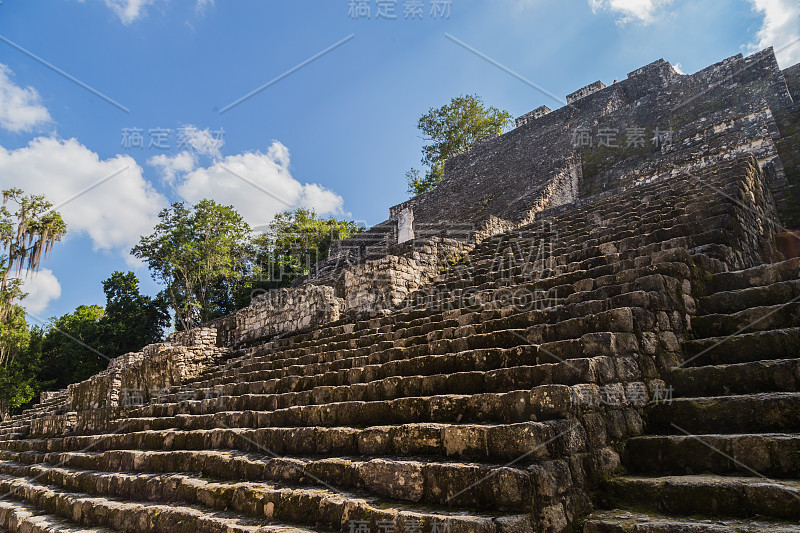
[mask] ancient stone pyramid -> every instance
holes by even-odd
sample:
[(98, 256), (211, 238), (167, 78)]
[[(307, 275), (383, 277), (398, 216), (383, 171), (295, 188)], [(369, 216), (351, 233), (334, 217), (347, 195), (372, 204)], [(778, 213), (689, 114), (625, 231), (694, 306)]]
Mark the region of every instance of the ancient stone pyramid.
[(520, 118), (514, 131), (484, 140), (447, 164), (445, 181), (435, 190), (391, 209), (390, 219), (358, 237), (345, 241), (298, 286), (264, 295), (233, 315), (115, 360), (106, 371), (63, 391), (43, 395), (41, 404), (2, 424), (0, 431), (0, 527), (12, 532), (89, 531), (171, 532), (342, 531), (354, 533), (701, 532), (800, 532), (800, 248), (790, 228), (800, 227), (798, 192), (800, 65), (781, 72), (770, 49), (746, 58), (736, 56), (692, 75), (681, 75), (660, 60), (607, 87), (597, 82), (570, 95), (566, 105), (552, 112), (544, 106)]

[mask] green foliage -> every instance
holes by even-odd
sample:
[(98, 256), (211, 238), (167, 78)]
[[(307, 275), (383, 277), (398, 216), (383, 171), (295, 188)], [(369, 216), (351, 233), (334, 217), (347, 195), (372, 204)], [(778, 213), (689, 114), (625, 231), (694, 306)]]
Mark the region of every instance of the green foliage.
[(139, 281), (133, 272), (124, 273), (117, 271), (102, 283), (106, 297), (106, 308), (96, 305), (81, 305), (73, 312), (62, 316), (46, 326), (39, 334), (41, 359), (44, 363), (37, 376), (42, 390), (56, 390), (86, 379), (106, 368), (110, 360), (126, 353), (139, 351), (143, 346), (161, 341), (165, 328), (169, 323), (168, 304), (162, 299), (139, 294)]
[(103, 289), (106, 295), (105, 313), (101, 320), (101, 341), (99, 345), (99, 351), (112, 357), (139, 350), (146, 345), (160, 342), (163, 338), (165, 329), (169, 326), (170, 318), (168, 310), (169, 306), (163, 295), (153, 298), (139, 293), (139, 280), (133, 272), (122, 273), (116, 270), (110, 278), (103, 282)]
[(30, 349), (32, 340), (37, 338), (29, 332), (23, 309), (17, 305), (13, 305), (6, 314), (6, 318), (0, 324), (0, 334), (7, 352), (6, 362), (0, 368), (0, 418), (4, 418), (10, 410), (25, 404), (33, 399), (38, 390), (36, 375), (39, 368), (38, 351)]
[(255, 238), (256, 266), (250, 276), (246, 288), (237, 300), (239, 306), (247, 305), (252, 292), (290, 286), (293, 280), (308, 274), (315, 263), (327, 258), (334, 241), (344, 239), (363, 231), (365, 228), (353, 221), (338, 220), (333, 218), (319, 218), (314, 211), (301, 208), (276, 215), (263, 234)]
[(411, 168), (406, 174), (408, 186), (408, 192), (412, 197), (429, 191), (436, 187), (441, 181), (443, 177), (443, 165), (438, 165), (427, 170), (424, 176), (421, 176), (419, 170)]
[[(24, 269), (35, 271), (39, 268), (42, 258), (52, 250), (52, 246), (66, 233), (66, 226), (58, 213), (52, 211), (52, 204), (41, 195), (25, 195), (21, 189), (14, 188), (2, 190), (3, 202), (0, 206), (0, 242), (3, 252), (0, 256), (0, 274), (2, 278), (0, 289), (5, 292), (8, 288), (9, 276), (13, 271), (19, 272)], [(7, 306), (12, 306), (12, 300), (4, 299), (0, 304), (4, 306), (0, 311), (5, 311)], [(9, 205), (16, 205), (15, 211), (9, 210)]]
[(81, 381), (105, 369), (112, 356), (99, 351), (102, 335), (102, 327), (101, 320), (104, 315), (103, 308), (97, 305), (81, 305), (72, 313), (66, 314), (46, 326), (41, 348), (42, 368), (39, 378), (44, 388), (54, 390), (64, 388), (69, 384)]
[[(50, 252), (55, 242), (60, 240), (66, 231), (66, 226), (58, 213), (52, 211), (52, 204), (40, 195), (25, 195), (21, 189), (11, 188), (2, 191), (3, 202), (0, 206), (0, 280), (0, 319), (4, 319), (6, 314), (12, 312), (15, 302), (25, 297), (21, 290), (21, 279), (10, 277), (12, 273), (19, 273), (24, 269), (34, 272), (39, 268), (42, 258)], [(0, 367), (4, 364), (6, 348), (3, 338), (0, 338)], [(12, 211), (8, 206), (16, 206)]]
[(58, 213), (52, 211), (52, 204), (40, 195), (25, 195), (21, 189), (11, 188), (2, 191), (2, 204), (0, 208), (0, 419), (5, 418), (9, 411), (31, 400), (37, 392), (36, 373), (38, 369), (38, 352), (30, 350), (31, 337), (24, 315), (24, 311), (17, 303), (26, 296), (22, 291), (19, 276), (11, 277), (25, 269), (33, 273), (39, 269), (42, 259), (49, 254), (55, 242), (60, 240), (66, 231), (66, 226)]
[(450, 103), (439, 108), (432, 108), (418, 120), (418, 126), (428, 144), (423, 146), (422, 163), (428, 167), (423, 178), (415, 168), (406, 173), (410, 195), (414, 196), (429, 191), (439, 184), (443, 176), (445, 161), (449, 158), (468, 151), (476, 140), (491, 134), (502, 133), (511, 123), (511, 116), (508, 112), (492, 107), (485, 107), (481, 98), (476, 95), (467, 95), (453, 98)]
[(235, 306), (234, 297), (240, 283), (250, 269), (253, 256), (250, 235), (250, 227), (232, 207), (220, 205), (210, 200), (203, 200), (190, 209), (178, 202), (159, 213), (160, 221), (152, 234), (141, 238), (139, 244), (132, 249), (133, 255), (146, 261), (154, 278), (165, 286), (164, 296), (168, 299), (174, 312), (177, 326), (185, 330), (232, 311)]

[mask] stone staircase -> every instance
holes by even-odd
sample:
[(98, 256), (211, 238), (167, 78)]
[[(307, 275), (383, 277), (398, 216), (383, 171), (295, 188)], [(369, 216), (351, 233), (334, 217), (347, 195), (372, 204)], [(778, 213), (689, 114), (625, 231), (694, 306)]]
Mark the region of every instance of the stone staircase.
[[(675, 431), (672, 422), (689, 432), (724, 433), (723, 415), (736, 422), (730, 432), (793, 432), (798, 419), (793, 389), (768, 388), (787, 374), (777, 368), (756, 370), (765, 390), (713, 388), (715, 359), (729, 352), (713, 347), (715, 337), (738, 333), (729, 342), (748, 354), (755, 332), (736, 332), (758, 306), (775, 310), (758, 331), (771, 338), (789, 364), (796, 340), (796, 314), (775, 308), (795, 286), (797, 264), (791, 262), (734, 273), (711, 273), (757, 265), (766, 228), (733, 200), (697, 189), (691, 177), (678, 175), (647, 181), (633, 189), (600, 195), (584, 208), (559, 208), (518, 229), (487, 239), (425, 289), (411, 293), (401, 308), (334, 321), (319, 327), (232, 347), (227, 359), (143, 404), (74, 409), (73, 397), (59, 397), (0, 425), (0, 526), (14, 532), (41, 531), (222, 532), (325, 531), (430, 533), (576, 531), (596, 501), (636, 509), (664, 500), (663, 512), (689, 514), (716, 496), (715, 511), (731, 517), (761, 513), (776, 519), (795, 519), (791, 436), (761, 435), (770, 452), (768, 473), (782, 480), (767, 482), (729, 466), (711, 478), (706, 463), (679, 467), (652, 454), (696, 442)], [(732, 197), (761, 198), (756, 162), (740, 158), (700, 175)], [(591, 515), (584, 531), (625, 531), (633, 510)], [(676, 395), (671, 404), (657, 401), (666, 393), (666, 379)], [(741, 420), (735, 417), (747, 406), (759, 408)], [(682, 347), (690, 322), (696, 337)], [(620, 451), (629, 476), (619, 477)], [(684, 477), (691, 466), (706, 477)], [(698, 397), (719, 396), (726, 407)], [(700, 267), (711, 269), (703, 286)], [(763, 288), (749, 294), (757, 278)]]
[[(607, 484), (604, 496), (606, 505), (624, 505), (623, 510), (596, 513), (586, 522), (585, 532), (670, 531), (800, 531), (800, 425), (800, 258), (712, 276), (705, 290), (709, 293), (699, 300), (699, 314), (691, 320), (694, 338), (685, 343), (686, 359), (669, 373), (669, 380), (675, 395), (647, 407), (646, 435), (628, 440), (622, 462), (628, 474)], [(664, 517), (651, 517), (650, 512), (684, 516), (700, 515), (716, 519), (692, 522)], [(760, 517), (758, 523), (730, 519)]]

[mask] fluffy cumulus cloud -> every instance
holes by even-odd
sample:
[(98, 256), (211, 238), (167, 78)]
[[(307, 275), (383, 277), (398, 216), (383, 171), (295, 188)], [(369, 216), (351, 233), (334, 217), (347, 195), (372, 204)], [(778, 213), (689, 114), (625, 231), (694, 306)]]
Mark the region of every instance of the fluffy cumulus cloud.
[(6, 65), (0, 63), (0, 127), (13, 132), (30, 131), (35, 127), (49, 122), (51, 118), (46, 108), (41, 105), (41, 100), (37, 91), (31, 87), (21, 88), (11, 80), (12, 72)]
[(800, 62), (800, 4), (795, 0), (749, 0), (756, 12), (763, 16), (763, 23), (757, 34), (757, 41), (749, 46), (750, 51), (756, 51), (770, 46), (774, 47), (778, 61), (783, 69)]
[[(275, 140), (266, 152), (250, 152), (222, 157), (214, 161), (208, 166), (195, 168), (175, 180), (175, 191), (179, 197), (189, 203), (194, 204), (205, 198), (210, 198), (222, 204), (231, 205), (253, 226), (260, 226), (270, 221), (274, 215), (280, 212), (301, 207), (313, 209), (320, 215), (342, 214), (343, 200), (341, 196), (317, 184), (299, 183), (289, 171), (290, 155), (288, 148)], [(164, 169), (176, 161), (157, 161)]]
[(633, 21), (645, 24), (650, 24), (656, 21), (666, 6), (672, 3), (672, 0), (589, 0), (589, 4), (595, 14), (600, 11), (608, 11), (618, 15), (617, 23), (623, 25)]
[[(158, 0), (105, 0), (105, 4), (118, 16), (122, 23), (128, 25), (145, 15), (147, 6), (153, 4)], [(197, 0), (195, 6), (196, 12), (202, 14), (207, 7), (214, 4), (214, 0)], [(169, 0), (159, 0), (165, 2)]]
[(150, 158), (148, 164), (158, 169), (165, 183), (169, 185), (173, 185), (177, 176), (194, 170), (197, 166), (199, 158), (210, 158), (217, 162), (221, 157), (221, 150), (224, 145), (223, 130), (213, 132), (208, 128), (201, 130), (191, 124), (179, 128), (178, 143), (182, 151), (174, 155), (161, 154)]
[(42, 269), (35, 273), (25, 270), (20, 273), (18, 277), (23, 280), (23, 291), (29, 295), (19, 303), (29, 314), (38, 315), (45, 311), (52, 301), (58, 299), (61, 295), (61, 286), (57, 278), (50, 269)]
[(142, 177), (142, 170), (132, 157), (120, 155), (104, 160), (74, 139), (65, 140), (43, 137), (38, 137), (29, 142), (27, 146), (10, 151), (0, 146), (0, 172), (4, 184), (21, 187), (29, 194), (44, 194), (56, 207), (68, 225), (68, 234), (84, 234), (90, 236), (95, 250), (121, 251), (126, 255), (131, 246), (138, 242), (139, 236), (150, 233), (157, 220), (157, 214), (168, 202)]

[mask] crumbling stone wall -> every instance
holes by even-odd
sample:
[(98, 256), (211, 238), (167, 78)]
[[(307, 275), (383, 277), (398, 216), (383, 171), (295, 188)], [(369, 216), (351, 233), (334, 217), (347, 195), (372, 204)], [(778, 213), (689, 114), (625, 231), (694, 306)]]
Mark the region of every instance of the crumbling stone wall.
[(333, 288), (328, 286), (307, 285), (296, 288), (273, 290), (256, 297), (249, 306), (235, 313), (236, 330), (235, 337), (235, 344), (240, 345), (282, 334), (296, 331), (338, 320), (342, 312), (343, 300), (335, 296)]
[(126, 354), (113, 359), (106, 370), (80, 383), (69, 385), (67, 389), (67, 405), (71, 411), (76, 411), (118, 406), (125, 401), (126, 395), (134, 395), (146, 402), (155, 397), (166, 388), (179, 384), (190, 378), (198, 375), (225, 350), (217, 345), (217, 335), (216, 328), (194, 328), (172, 336), (165, 342), (146, 346), (139, 352)]
[(351, 313), (365, 313), (392, 309), (401, 305), (410, 294), (428, 284), (450, 264), (454, 264), (473, 246), (456, 240), (436, 237), (422, 242), (411, 243), (404, 247), (396, 247), (397, 255), (388, 255), (383, 258), (358, 264), (345, 271), (344, 285), (345, 309)]

